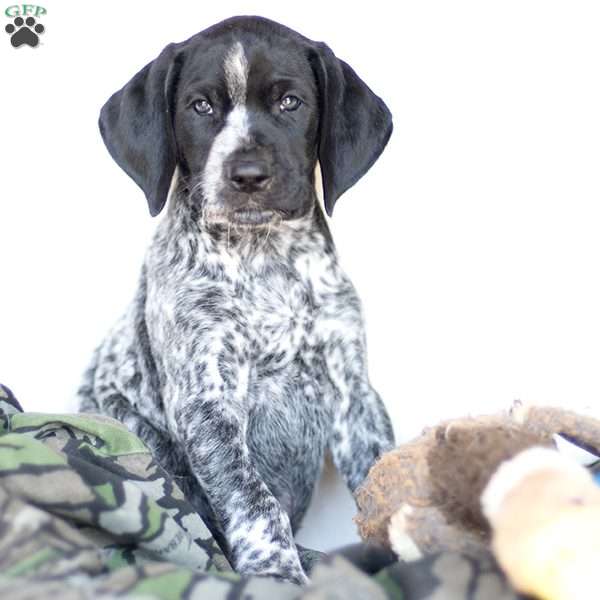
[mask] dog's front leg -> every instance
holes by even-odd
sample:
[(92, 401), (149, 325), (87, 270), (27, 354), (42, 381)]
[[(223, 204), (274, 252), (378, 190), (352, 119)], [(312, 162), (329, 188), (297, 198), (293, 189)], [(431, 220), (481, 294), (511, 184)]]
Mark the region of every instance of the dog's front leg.
[(288, 516), (262, 480), (252, 462), (246, 443), (247, 411), (246, 401), (248, 374), (248, 361), (235, 361), (231, 356), (231, 347), (216, 352), (213, 343), (209, 356), (192, 363), (193, 383), (188, 390), (177, 389), (174, 408), (171, 412), (175, 435), (183, 446), (193, 473), (202, 487), (216, 516), (228, 546), (225, 550), (234, 568), (243, 574), (271, 574), (296, 583), (306, 583), (308, 580), (301, 566)]
[(334, 463), (344, 478), (350, 490), (354, 492), (367, 475), (370, 468), (381, 454), (394, 446), (394, 437), (391, 421), (380, 397), (370, 384), (367, 370), (366, 345), (361, 315), (357, 306), (359, 302), (349, 303), (352, 308), (339, 310), (342, 318), (329, 328), (330, 333), (325, 352), (328, 373), (334, 389), (333, 426), (329, 446)]

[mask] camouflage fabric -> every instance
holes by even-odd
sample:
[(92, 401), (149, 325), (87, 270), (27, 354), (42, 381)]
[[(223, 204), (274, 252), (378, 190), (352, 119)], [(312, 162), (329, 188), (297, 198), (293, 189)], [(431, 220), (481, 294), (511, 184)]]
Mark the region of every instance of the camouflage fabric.
[(436, 600), (457, 598), (461, 600), (512, 600), (516, 598), (494, 566), (477, 564), (460, 556), (444, 555), (409, 565), (393, 564), (370, 576), (339, 554), (323, 559), (311, 573), (311, 585), (302, 588), (267, 577), (242, 577), (233, 572), (202, 520), (188, 504), (173, 479), (164, 472), (141, 441), (118, 422), (102, 416), (24, 413), (9, 389), (0, 385), (0, 596), (18, 600), (28, 598), (75, 600), (93, 598), (240, 600), (287, 599), (324, 600)]

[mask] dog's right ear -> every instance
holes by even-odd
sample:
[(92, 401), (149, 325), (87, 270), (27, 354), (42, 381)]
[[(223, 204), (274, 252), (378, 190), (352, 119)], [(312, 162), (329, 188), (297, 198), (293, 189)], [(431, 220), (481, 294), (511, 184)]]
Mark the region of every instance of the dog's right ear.
[(165, 48), (157, 58), (142, 69), (120, 90), (111, 96), (101, 110), (99, 121), (100, 130), (105, 144), (114, 160), (140, 187), (145, 192), (151, 216), (156, 216), (164, 207), (177, 160), (176, 147), (172, 122), (172, 112), (175, 84), (180, 65), (176, 44), (171, 44)]

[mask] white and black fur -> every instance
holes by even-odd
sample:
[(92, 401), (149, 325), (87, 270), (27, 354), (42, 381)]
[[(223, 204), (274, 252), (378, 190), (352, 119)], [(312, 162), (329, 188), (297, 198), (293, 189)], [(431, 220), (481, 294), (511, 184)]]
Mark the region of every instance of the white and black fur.
[(381, 400), (369, 383), (361, 305), (353, 286), (339, 266), (333, 243), (315, 192), (315, 166), (320, 163), (325, 207), (330, 215), (337, 198), (368, 170), (386, 145), (393, 126), (388, 109), (345, 62), (338, 60), (326, 45), (312, 41), (276, 23), (257, 17), (234, 17), (181, 42), (169, 46), (108, 101), (101, 111), (100, 130), (112, 157), (145, 191), (152, 216), (159, 213), (170, 195), (168, 207), (147, 253), (134, 301), (95, 353), (79, 392), (81, 411), (105, 413), (122, 421), (151, 447), (158, 461), (179, 480), (188, 499), (198, 508), (238, 572), (272, 574), (301, 584), (307, 580), (293, 537), (307, 508), (327, 449), (351, 490), (357, 488), (378, 456), (393, 445), (392, 427)]

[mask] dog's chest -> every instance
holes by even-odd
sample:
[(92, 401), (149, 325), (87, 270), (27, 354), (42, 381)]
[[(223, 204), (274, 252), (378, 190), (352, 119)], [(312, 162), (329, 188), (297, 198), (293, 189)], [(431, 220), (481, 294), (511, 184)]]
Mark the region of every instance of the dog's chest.
[(252, 361), (258, 370), (272, 370), (280, 368), (291, 362), (303, 348), (312, 343), (312, 335), (318, 315), (314, 292), (308, 282), (302, 280), (293, 269), (277, 269), (273, 271), (260, 274), (245, 273), (233, 287), (233, 297), (236, 304), (237, 312), (243, 316), (245, 332), (249, 342)]

